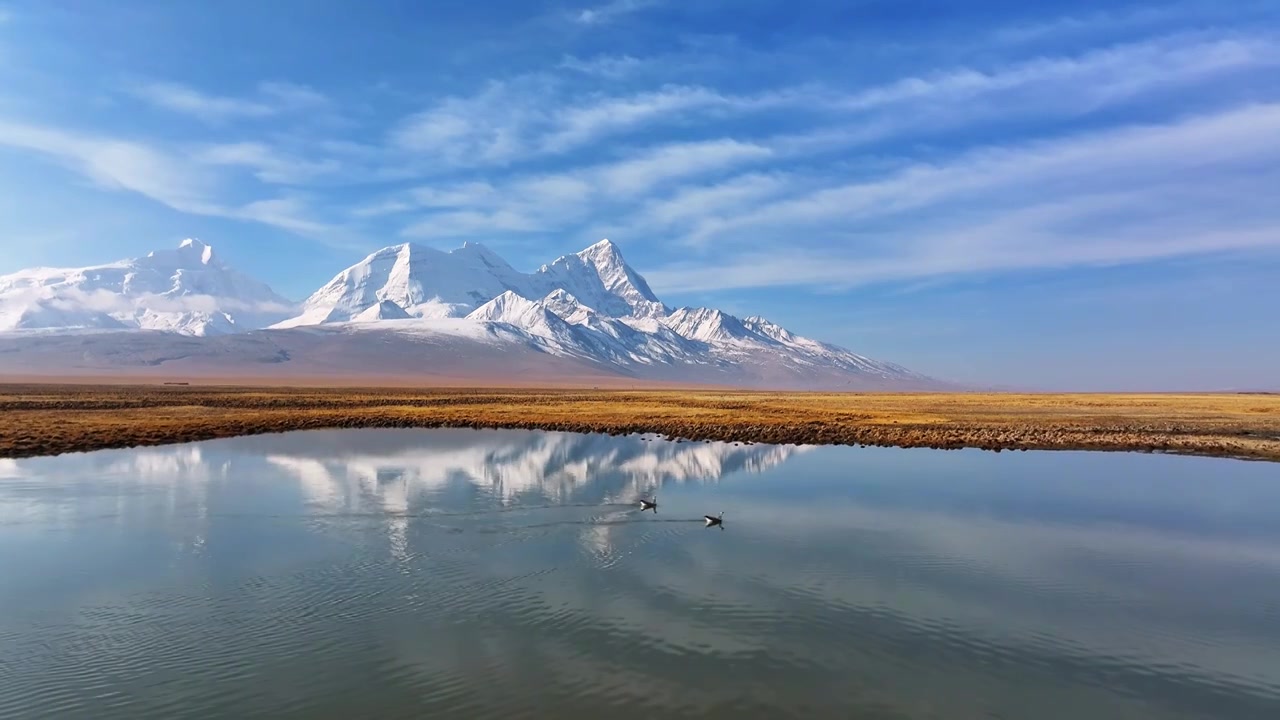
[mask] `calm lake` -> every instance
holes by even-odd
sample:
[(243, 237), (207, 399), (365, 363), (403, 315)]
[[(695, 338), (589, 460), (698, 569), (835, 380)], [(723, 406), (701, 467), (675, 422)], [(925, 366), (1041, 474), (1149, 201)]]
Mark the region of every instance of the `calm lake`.
[[(1280, 719), (1280, 465), (1229, 460), (1116, 453), (1013, 453), (678, 443), (646, 438), (507, 431), (357, 430), (309, 432), (27, 460), (0, 460), (0, 718), (561, 718), (1203, 718)], [(635, 501), (658, 487), (658, 512), (641, 512)], [(724, 512), (724, 528), (704, 527), (702, 515)]]

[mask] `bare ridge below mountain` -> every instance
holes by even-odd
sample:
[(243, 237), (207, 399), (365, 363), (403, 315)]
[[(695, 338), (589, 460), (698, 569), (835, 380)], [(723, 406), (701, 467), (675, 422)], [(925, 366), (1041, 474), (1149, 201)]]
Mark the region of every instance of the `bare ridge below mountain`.
[(359, 382), (394, 379), (405, 382), (628, 385), (663, 383), (786, 389), (944, 389), (949, 385), (897, 365), (868, 358), (831, 344), (799, 336), (759, 316), (739, 318), (713, 308), (668, 307), (626, 261), (617, 245), (607, 239), (527, 273), (515, 269), (489, 248), (473, 242), (448, 252), (409, 243), (383, 248), (347, 268), (300, 303), (290, 303), (264, 284), (224, 265), (203, 241), (186, 240), (175, 250), (153, 252), (144, 258), (79, 269), (36, 268), (0, 277), (0, 373), (34, 377), (54, 375), (155, 377), (174, 376)]

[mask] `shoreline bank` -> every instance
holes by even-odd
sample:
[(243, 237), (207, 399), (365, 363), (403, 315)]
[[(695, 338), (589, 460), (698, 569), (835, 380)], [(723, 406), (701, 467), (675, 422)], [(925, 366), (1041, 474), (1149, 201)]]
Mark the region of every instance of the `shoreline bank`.
[(189, 442), (237, 436), (315, 429), (398, 427), (510, 428), (609, 434), (657, 434), (681, 440), (820, 445), (857, 445), (949, 449), (972, 448), (997, 451), (1066, 450), (1151, 452), (1280, 461), (1280, 396), (1248, 394), (1179, 394), (819, 393), (687, 390), (534, 390), (359, 388), (285, 388), (279, 387), (0, 385), (0, 458), (16, 458)]

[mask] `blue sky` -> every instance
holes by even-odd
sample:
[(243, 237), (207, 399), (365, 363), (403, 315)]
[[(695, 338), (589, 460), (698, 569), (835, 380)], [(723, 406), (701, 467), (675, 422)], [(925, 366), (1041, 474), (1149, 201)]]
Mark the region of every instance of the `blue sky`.
[(446, 2), (296, 0), (177, 3), (136, 0), (66, 3), (0, 2), (0, 274), (35, 265), (80, 265), (139, 255), (192, 235), (208, 241), (229, 262), (299, 299), (372, 249), (409, 240), (448, 249), (468, 240), (484, 242), (525, 271), (608, 236), (669, 304), (711, 305), (742, 314), (762, 314), (800, 332), (935, 375), (970, 382), (1066, 389), (1277, 388), (1280, 380), (1280, 4), (1273, 2), (1124, 2), (657, 0)]

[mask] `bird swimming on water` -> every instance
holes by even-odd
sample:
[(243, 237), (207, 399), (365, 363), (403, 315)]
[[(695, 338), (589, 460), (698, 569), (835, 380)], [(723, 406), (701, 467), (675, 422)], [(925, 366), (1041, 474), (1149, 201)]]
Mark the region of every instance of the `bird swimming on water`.
[(642, 498), (639, 502), (641, 511), (653, 509), (656, 515), (657, 502), (655, 494), (652, 500), (646, 500)]
[(703, 515), (706, 523), (706, 528), (714, 525), (719, 525), (723, 528), (722, 522), (723, 512), (722, 512), (717, 516)]

